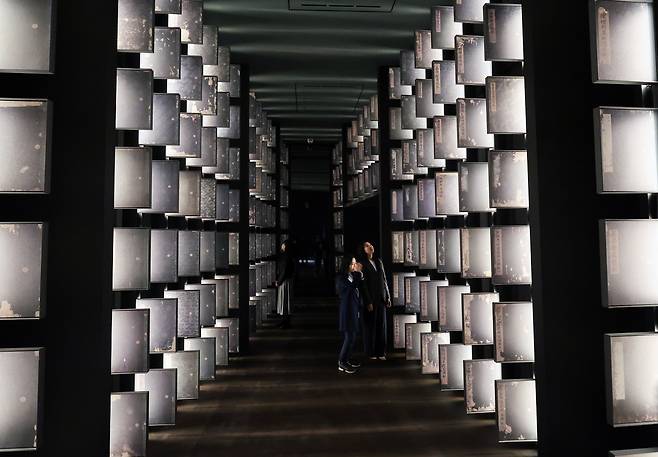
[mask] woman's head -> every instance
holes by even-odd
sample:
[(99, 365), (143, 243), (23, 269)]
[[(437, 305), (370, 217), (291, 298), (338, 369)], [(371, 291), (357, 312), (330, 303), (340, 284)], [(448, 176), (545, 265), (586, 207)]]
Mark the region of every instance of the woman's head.
[(350, 273), (354, 271), (360, 271), (359, 268), (360, 265), (355, 257), (347, 254), (343, 256), (341, 267), (341, 273)]
[(373, 258), (374, 254), (374, 246), (371, 242), (367, 241), (365, 241), (359, 245), (358, 255), (363, 257), (367, 259), (369, 259)]

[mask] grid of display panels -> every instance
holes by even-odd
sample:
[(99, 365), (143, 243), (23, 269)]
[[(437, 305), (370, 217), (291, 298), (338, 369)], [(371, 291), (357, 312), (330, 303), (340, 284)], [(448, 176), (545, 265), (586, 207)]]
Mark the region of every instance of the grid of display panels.
[(380, 175), (379, 156), (381, 143), (379, 129), (379, 110), (378, 95), (373, 95), (367, 104), (363, 105), (356, 119), (352, 120), (345, 130), (345, 147), (343, 151), (346, 173), (344, 180), (346, 195), (345, 204), (348, 206), (377, 195), (380, 185)]
[(331, 188), (333, 193), (332, 204), (333, 231), (334, 243), (334, 259), (335, 271), (338, 273), (341, 267), (344, 254), (344, 211), (342, 203), (336, 199), (336, 191), (342, 192), (344, 188), (344, 176), (343, 143), (339, 141), (332, 150), (331, 162), (332, 164), (332, 175)]
[[(594, 84), (623, 85), (643, 99), (642, 107), (638, 107), (636, 97), (627, 97), (621, 87), (610, 86), (620, 104), (616, 106), (600, 105), (593, 109), (596, 182), (596, 190), (607, 201), (613, 198), (631, 202), (634, 193), (647, 195), (647, 210), (629, 204), (625, 219), (599, 219), (599, 231), (602, 305), (610, 309), (658, 306), (658, 227), (650, 204), (658, 192), (658, 109), (654, 92), (658, 79), (655, 32), (655, 6), (651, 0), (631, 2), (615, 0), (597, 0), (590, 3), (592, 78)], [(658, 366), (653, 361), (658, 345), (658, 334), (651, 332), (630, 333), (634, 329), (628, 328), (629, 333), (608, 333), (604, 334), (607, 423), (614, 428), (658, 424), (658, 405), (654, 393), (658, 376)], [(656, 449), (613, 450), (609, 455), (654, 455)]]
[(276, 290), (274, 286), (276, 279), (276, 257), (278, 249), (277, 230), (277, 212), (280, 199), (280, 189), (278, 176), (279, 170), (279, 160), (278, 131), (271, 121), (255, 93), (249, 93), (249, 220), (249, 279), (250, 325), (254, 331), (263, 324), (268, 315), (276, 310)]
[(182, 0), (178, 2), (119, 0), (118, 41), (117, 100), (114, 194), (115, 222), (113, 245), (112, 287), (115, 295), (112, 323), (111, 357), (114, 392), (111, 399), (110, 455), (145, 455), (149, 427), (175, 425), (177, 401), (198, 399), (200, 382), (222, 380), (215, 367), (228, 364), (228, 353), (239, 350), (238, 315), (241, 279), (238, 268), (241, 236), (241, 207), (250, 203), (243, 200), (240, 174), (241, 68), (230, 63), (230, 49), (220, 46), (218, 27), (204, 24), (202, 0)]
[(389, 69), (387, 81), (380, 81), (383, 121), (388, 123), (386, 171), (390, 184), (389, 213), (381, 216), (390, 219), (391, 255), (393, 317), (396, 348), (405, 348), (407, 360), (419, 361), (421, 373), (436, 376), (437, 389), (463, 391), (466, 414), (491, 414), (501, 442), (537, 441), (534, 369), (534, 350), (527, 155), (525, 148), (525, 102), (521, 5), (461, 0), (454, 5), (432, 7), (429, 30), (416, 31), (414, 50), (401, 50), (399, 67)]
[[(20, 98), (0, 98), (0, 191), (10, 204), (18, 204), (19, 195), (33, 195), (36, 200), (50, 193), (53, 117), (53, 101), (38, 95), (52, 92), (42, 90), (35, 81), (25, 84)], [(3, 326), (19, 320), (37, 320), (46, 318), (48, 225), (45, 213), (42, 220), (8, 220), (6, 214), (0, 221), (0, 315), (0, 333)], [(0, 400), (0, 451), (39, 451), (42, 446), (44, 374), (46, 347), (0, 347), (0, 383), (3, 387)], [(43, 73), (41, 81), (54, 82), (55, 62), (55, 29), (56, 5), (52, 0), (18, 2), (10, 1), (0, 2), (0, 73), (26, 74), (31, 73)], [(4, 94), (12, 92), (8, 85)]]

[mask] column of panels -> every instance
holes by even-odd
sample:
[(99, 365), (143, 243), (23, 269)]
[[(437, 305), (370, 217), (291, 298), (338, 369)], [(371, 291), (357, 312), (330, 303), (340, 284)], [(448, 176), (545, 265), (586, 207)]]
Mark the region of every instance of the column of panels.
[(338, 142), (332, 149), (331, 157), (332, 181), (331, 179), (332, 201), (332, 215), (334, 263), (334, 268), (337, 274), (340, 270), (344, 255), (344, 212), (342, 202), (342, 198), (338, 200), (337, 196), (342, 194), (345, 184), (344, 179), (343, 142)]
[(251, 92), (249, 99), (249, 184), (250, 200), (249, 204), (250, 248), (250, 272), (249, 283), (250, 309), (250, 320), (253, 330), (261, 326), (268, 315), (276, 310), (276, 291), (274, 284), (276, 280), (277, 228), (277, 208), (279, 181), (277, 173), (279, 160), (278, 131), (263, 108), (255, 93)]
[(228, 365), (229, 353), (239, 352), (239, 280), (239, 256), (240, 228), (241, 197), (240, 164), (240, 67), (230, 63), (230, 50), (220, 45), (218, 27), (204, 24), (202, 0), (155, 1), (149, 0), (119, 0), (117, 47), (120, 54), (117, 72), (116, 114), (117, 146), (115, 152), (114, 200), (115, 216), (112, 273), (115, 308), (112, 312), (111, 368), (114, 392), (111, 396), (110, 455), (146, 456), (148, 432), (152, 427), (175, 425), (178, 401), (199, 399), (200, 383), (217, 380), (222, 372), (216, 368)]
[[(658, 192), (658, 122), (655, 89), (658, 79), (658, 68), (656, 63), (655, 8), (652, 1), (625, 2), (614, 0), (597, 0), (590, 3), (592, 81), (596, 85), (607, 85), (613, 93), (618, 94), (619, 105), (601, 104), (593, 109), (596, 182), (596, 190), (608, 202), (615, 196), (629, 203), (629, 218), (602, 218), (599, 222), (599, 238), (601, 257), (601, 288), (602, 306), (613, 311), (622, 308), (658, 306), (658, 254), (658, 226), (652, 206)], [(658, 383), (658, 365), (652, 362), (658, 347), (658, 335), (654, 332), (604, 333), (605, 372), (607, 423), (614, 428), (658, 424), (658, 404), (653, 393)], [(656, 454), (656, 449), (610, 451), (611, 456), (624, 455), (647, 456)], [(630, 204), (634, 194), (646, 194), (647, 206), (645, 212)], [(629, 92), (636, 97), (623, 96)], [(637, 98), (643, 100), (638, 107)]]
[[(53, 114), (53, 100), (36, 96), (44, 91), (35, 85), (26, 84), (23, 98), (0, 98), (0, 194), (33, 195), (35, 201), (43, 199), (50, 193)], [(11, 322), (46, 319), (47, 258), (49, 234), (49, 225), (45, 215), (37, 220), (9, 220), (3, 215), (0, 224), (0, 330)], [(44, 384), (46, 347), (1, 347), (0, 352), (0, 383), (3, 387), (0, 398), (0, 451), (36, 451), (42, 447), (42, 431), (44, 412)], [(0, 72), (18, 74), (41, 73), (47, 81), (53, 80), (55, 71), (55, 25), (56, 9), (53, 1), (0, 1)]]
[(379, 157), (380, 151), (379, 124), (379, 107), (377, 95), (373, 95), (367, 103), (361, 107), (361, 111), (345, 131), (346, 135), (344, 143), (346, 147), (345, 156), (347, 173), (345, 177), (346, 201), (347, 206), (358, 203), (377, 194), (380, 186), (380, 174)]
[(537, 441), (533, 327), (527, 157), (525, 149), (525, 97), (523, 71), (522, 6), (463, 0), (452, 6), (432, 7), (429, 30), (416, 31), (414, 50), (401, 50), (399, 67), (388, 69), (388, 118), (390, 167), (390, 207), (391, 229), (392, 285), (394, 348), (405, 350), (406, 359), (420, 362), (422, 373), (437, 376), (437, 389), (463, 391), (466, 414), (491, 414), (495, 419), (500, 442)]

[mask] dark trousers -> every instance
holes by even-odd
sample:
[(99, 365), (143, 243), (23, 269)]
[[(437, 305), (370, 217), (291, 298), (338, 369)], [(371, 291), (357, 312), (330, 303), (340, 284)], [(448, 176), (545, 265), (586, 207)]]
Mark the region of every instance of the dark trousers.
[(378, 357), (385, 356), (386, 351), (387, 331), (387, 310), (384, 304), (374, 305), (373, 312), (364, 311), (363, 326), (363, 331), (364, 351), (367, 357)]
[(342, 347), (339, 356), (339, 363), (345, 364), (350, 360), (354, 347), (356, 340), (356, 332), (348, 331), (343, 332), (344, 337)]

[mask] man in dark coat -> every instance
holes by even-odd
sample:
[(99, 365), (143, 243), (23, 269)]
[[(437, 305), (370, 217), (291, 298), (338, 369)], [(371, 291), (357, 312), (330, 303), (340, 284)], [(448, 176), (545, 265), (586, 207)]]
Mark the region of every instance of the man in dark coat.
[(362, 289), (365, 308), (363, 321), (363, 331), (364, 349), (366, 356), (372, 359), (386, 360), (387, 330), (387, 308), (391, 308), (391, 298), (382, 261), (374, 258), (374, 246), (369, 242), (364, 242), (359, 250), (362, 257), (364, 279)]

